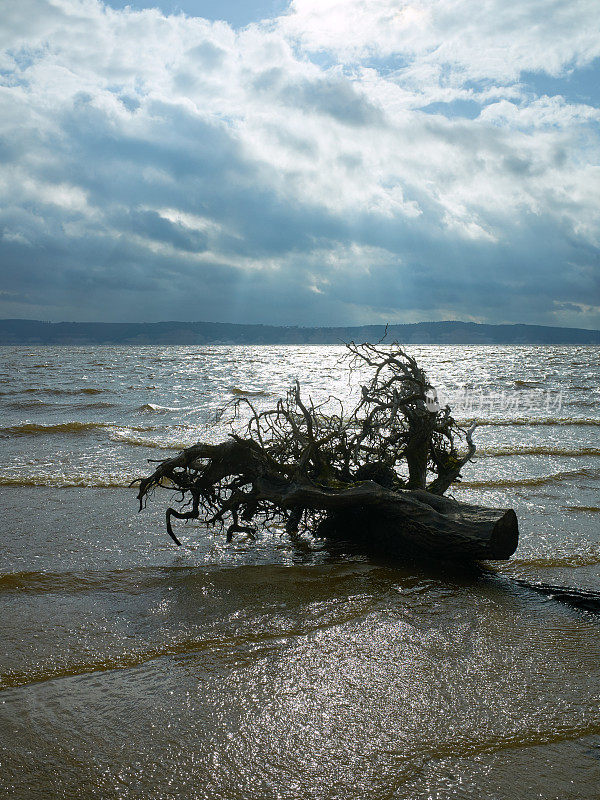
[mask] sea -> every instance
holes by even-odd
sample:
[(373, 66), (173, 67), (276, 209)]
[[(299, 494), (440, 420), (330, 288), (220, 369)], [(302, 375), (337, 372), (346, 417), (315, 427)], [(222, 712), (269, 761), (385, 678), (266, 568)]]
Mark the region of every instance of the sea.
[(218, 441), (227, 436), (219, 412), (229, 401), (245, 397), (259, 409), (274, 404), (296, 378), (314, 401), (334, 394), (351, 405), (365, 376), (348, 370), (343, 346), (214, 346), (81, 346), (0, 348), (0, 634), (0, 797), (18, 800), (467, 800), (598, 800), (600, 796), (600, 617), (531, 590), (518, 580), (600, 591), (600, 348), (592, 346), (408, 346), (460, 423), (475, 421), (476, 458), (451, 492), (457, 499), (517, 511), (520, 545), (512, 559), (468, 568), (376, 558), (306, 535), (291, 541), (280, 528), (261, 529), (255, 542), (239, 535), (228, 545), (223, 534), (193, 522), (175, 522), (180, 548), (165, 533), (165, 509), (173, 500), (170, 489), (159, 490), (140, 513), (131, 482), (153, 470), (154, 463), (199, 440)]

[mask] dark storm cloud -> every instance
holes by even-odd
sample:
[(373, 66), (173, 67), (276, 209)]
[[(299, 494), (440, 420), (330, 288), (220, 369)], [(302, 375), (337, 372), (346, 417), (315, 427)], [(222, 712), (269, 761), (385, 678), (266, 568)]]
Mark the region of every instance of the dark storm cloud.
[(191, 252), (200, 252), (207, 249), (207, 236), (201, 232), (186, 230), (185, 226), (172, 223), (153, 210), (137, 211), (133, 210), (128, 212), (127, 216), (123, 218), (118, 218), (113, 221), (114, 228), (123, 230), (125, 232), (130, 231), (155, 241), (170, 244), (179, 250)]
[[(593, 250), (583, 254), (558, 231), (530, 220), (521, 239), (501, 248), (478, 242), (466, 247), (460, 239), (450, 242), (445, 234), (425, 236), (418, 219), (399, 230), (397, 224), (366, 217), (345, 221), (321, 219), (317, 226), (318, 208), (294, 208), (286, 212), (274, 204), (251, 207), (248, 202), (239, 212), (248, 226), (243, 249), (260, 259), (282, 250), (282, 242), (287, 243), (285, 269), (259, 268), (242, 271), (225, 262), (201, 264), (147, 251), (125, 235), (71, 237), (67, 247), (59, 235), (43, 238), (44, 258), (32, 257), (32, 248), (16, 242), (0, 244), (0, 258), (6, 266), (6, 290), (27, 295), (33, 305), (85, 307), (90, 319), (110, 307), (109, 319), (144, 319), (148, 307), (177, 310), (187, 318), (206, 317), (216, 308), (220, 318), (234, 320), (237, 314), (250, 321), (271, 320), (284, 323), (302, 303), (314, 308), (317, 322), (343, 322), (351, 308), (366, 307), (392, 315), (419, 310), (426, 316), (435, 316), (438, 309), (454, 309), (459, 317), (481, 316), (496, 321), (529, 317), (550, 321), (553, 299), (560, 296), (566, 304), (600, 304), (600, 290), (595, 271), (575, 267), (565, 270), (562, 264), (592, 257)], [(342, 247), (350, 238), (365, 249), (359, 264), (352, 264), (350, 271), (323, 263), (321, 255), (309, 256), (309, 243), (316, 244), (320, 254)], [(313, 271), (327, 282), (324, 296), (309, 289)], [(384, 260), (371, 264), (375, 248), (384, 249)], [(536, 247), (539, 261), (532, 267), (531, 249)], [(171, 228), (163, 236), (153, 233), (155, 239), (169, 241)], [(310, 239), (316, 229), (324, 235), (316, 241)], [(146, 224), (157, 222), (154, 216)]]

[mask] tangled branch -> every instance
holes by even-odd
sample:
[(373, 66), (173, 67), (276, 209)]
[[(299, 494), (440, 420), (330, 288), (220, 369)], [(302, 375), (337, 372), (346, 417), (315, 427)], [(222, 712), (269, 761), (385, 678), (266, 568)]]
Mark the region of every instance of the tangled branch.
[(439, 496), (460, 479), (461, 469), (474, 456), (473, 427), (467, 430), (456, 424), (449, 407), (440, 408), (435, 401), (435, 391), (417, 362), (397, 344), (390, 346), (349, 343), (346, 355), (350, 381), (368, 369), (371, 377), (361, 388), (360, 399), (349, 413), (339, 398), (332, 396), (318, 404), (303, 396), (298, 380), (272, 409), (260, 409), (247, 398), (239, 398), (224, 408), (223, 418), (230, 426), (229, 440), (220, 444), (197, 443), (175, 457), (161, 462), (151, 475), (139, 480), (140, 510), (157, 487), (175, 489), (182, 495), (178, 509), (168, 508), (166, 514), (167, 529), (174, 541), (180, 544), (172, 529), (171, 519), (200, 519), (204, 524), (225, 529), (228, 541), (238, 532), (254, 537), (257, 525), (283, 524), (289, 533), (311, 528), (333, 509), (358, 503), (381, 502), (382, 488), (396, 499), (413, 490)]

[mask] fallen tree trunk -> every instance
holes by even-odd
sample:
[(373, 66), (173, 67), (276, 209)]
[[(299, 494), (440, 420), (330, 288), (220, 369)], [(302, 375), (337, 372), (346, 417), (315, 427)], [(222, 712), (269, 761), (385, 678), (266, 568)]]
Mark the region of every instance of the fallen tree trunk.
[(307, 483), (290, 483), (261, 478), (256, 485), (259, 498), (285, 508), (305, 508), (325, 511), (328, 515), (317, 525), (316, 536), (347, 539), (396, 556), (423, 553), (454, 559), (508, 559), (516, 550), (518, 543), (518, 521), (513, 509), (497, 509), (465, 504), (421, 490), (389, 490), (373, 481), (364, 481), (346, 489), (330, 489)]
[(327, 516), (317, 527), (317, 535), (329, 538), (343, 539), (357, 543), (368, 550), (400, 558), (408, 556), (425, 555), (444, 560), (504, 560), (513, 555), (518, 545), (518, 521), (513, 509), (493, 509), (461, 503), (444, 498), (444, 508), (437, 507), (429, 500), (441, 498), (417, 491), (408, 493), (412, 497), (391, 497), (375, 506), (363, 505)]

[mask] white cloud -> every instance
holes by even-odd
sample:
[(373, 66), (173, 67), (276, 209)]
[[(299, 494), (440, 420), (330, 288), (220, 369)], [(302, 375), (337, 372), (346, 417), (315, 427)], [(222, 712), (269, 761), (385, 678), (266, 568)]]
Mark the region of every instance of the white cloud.
[(369, 57), (404, 56), (416, 60), (415, 75), (432, 77), (445, 65), (460, 74), (456, 78), (513, 80), (524, 70), (541, 70), (557, 75), (566, 68), (584, 66), (600, 55), (600, 17), (596, 0), (524, 0), (518, 3), (508, 3), (503, 0), (351, 0), (293, 0), (289, 14), (280, 21), (282, 30), (296, 37), (306, 49), (330, 51), (343, 61), (353, 62)]
[[(114, 314), (127, 314), (126, 292), (156, 292), (141, 314), (172, 300), (174, 312), (215, 318), (228, 314), (227, 296), (247, 292), (258, 319), (268, 319), (274, 304), (294, 322), (343, 322), (342, 315), (380, 314), (436, 316), (453, 303), (488, 303), (482, 314), (497, 315), (499, 264), (507, 264), (506, 288), (520, 282), (529, 291), (522, 266), (529, 259), (536, 275), (565, 261), (564, 273), (545, 282), (543, 294), (546, 310), (516, 303), (514, 314), (534, 313), (540, 320), (552, 304), (549, 293), (576, 308), (598, 290), (597, 271), (587, 269), (600, 239), (598, 108), (558, 96), (536, 96), (517, 82), (522, 69), (556, 72), (587, 62), (600, 52), (599, 17), (591, 2), (532, 0), (515, 5), (467, 0), (424, 2), (296, 0), (285, 18), (235, 31), (225, 23), (149, 11), (115, 11), (94, 0), (29, 0), (11, 7), (2, 27), (4, 78), (0, 90), (0, 227), (9, 282), (19, 296), (28, 291), (36, 308), (42, 294), (58, 308), (89, 300), (89, 281)], [(453, 102), (473, 105), (472, 119), (453, 114)], [(25, 254), (25, 243), (41, 255), (38, 269)], [(194, 294), (198, 274), (211, 288)], [(319, 49), (328, 50), (331, 67), (314, 55)], [(269, 284), (261, 290), (252, 282), (258, 274)], [(117, 288), (129, 268), (129, 289)], [(181, 274), (180, 282), (166, 282), (167, 274)], [(578, 273), (571, 292), (569, 272)], [(68, 279), (51, 281), (62, 270)]]

